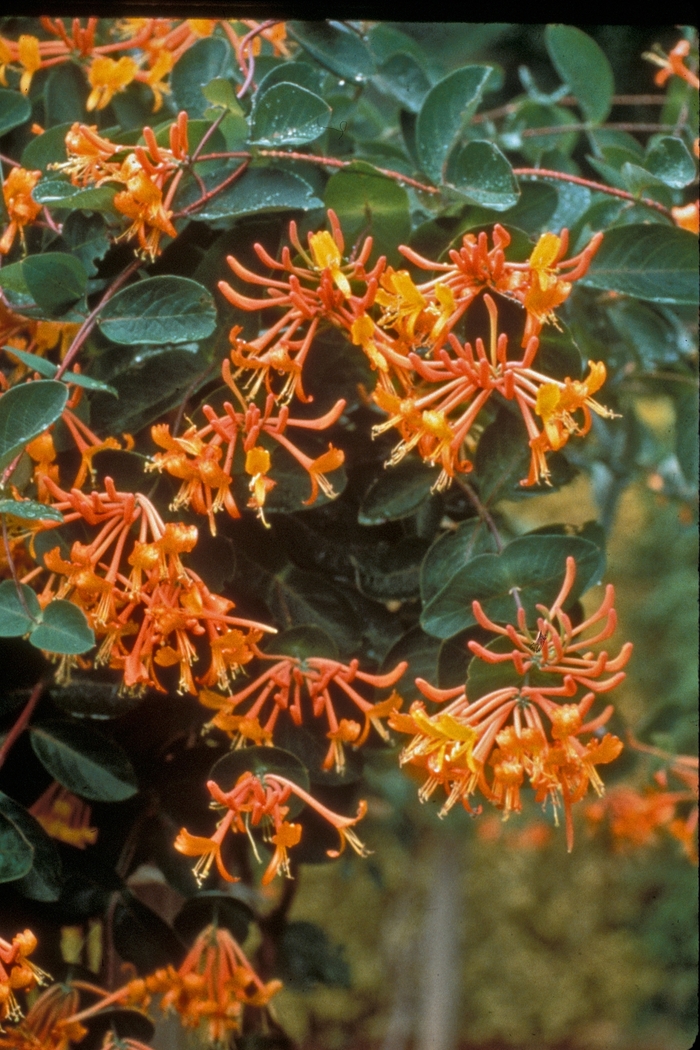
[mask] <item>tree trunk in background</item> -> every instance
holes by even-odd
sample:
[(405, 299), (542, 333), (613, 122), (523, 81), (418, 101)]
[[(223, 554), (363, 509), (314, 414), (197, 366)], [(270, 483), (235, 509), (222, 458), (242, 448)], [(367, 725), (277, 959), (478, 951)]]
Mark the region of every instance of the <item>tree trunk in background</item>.
[(460, 972), (460, 932), (463, 897), (461, 891), (462, 873), (458, 843), (453, 837), (438, 833), (433, 838), (431, 845), (431, 876), (428, 880), (429, 892), (425, 906), (421, 940), (419, 945), (418, 976), (416, 991), (419, 1003), (416, 1027), (416, 1050), (454, 1050), (457, 1044)]

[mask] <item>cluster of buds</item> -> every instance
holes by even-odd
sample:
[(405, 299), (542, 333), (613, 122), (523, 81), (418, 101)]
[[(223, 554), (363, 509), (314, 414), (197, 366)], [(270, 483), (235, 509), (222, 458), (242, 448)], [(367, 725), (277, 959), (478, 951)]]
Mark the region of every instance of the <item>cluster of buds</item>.
[[(166, 80), (178, 59), (200, 39), (211, 36), (218, 25), (230, 42), (241, 70), (247, 74), (249, 56), (260, 51), (260, 36), (271, 43), (275, 54), (288, 55), (284, 23), (269, 25), (248, 20), (229, 22), (224, 20), (192, 19), (181, 21), (157, 18), (129, 18), (118, 21), (112, 29), (116, 39), (98, 43), (99, 18), (90, 17), (83, 26), (76, 17), (68, 30), (62, 18), (41, 17), (40, 22), (49, 39), (41, 40), (29, 34), (21, 34), (17, 41), (0, 37), (0, 83), (7, 85), (6, 69), (21, 70), (19, 89), (26, 95), (36, 72), (68, 62), (76, 63), (84, 68), (91, 91), (87, 101), (87, 111), (104, 109), (116, 94), (122, 92), (133, 82), (147, 84), (154, 96), (153, 112), (162, 108), (163, 94), (171, 91)], [(241, 28), (249, 30), (241, 36)]]
[[(179, 691), (197, 693), (190, 665), (199, 657), (192, 638), (203, 638), (210, 654), (210, 666), (200, 680), (204, 684), (224, 686), (257, 653), (256, 644), (270, 627), (230, 615), (235, 603), (211, 592), (197, 575), (182, 564), (181, 555), (192, 550), (197, 541), (197, 528), (179, 523), (164, 523), (152, 503), (143, 494), (118, 492), (110, 478), (105, 478), (105, 491), (86, 494), (75, 488), (67, 493), (47, 476), (45, 484), (66, 523), (80, 521), (99, 530), (90, 544), (74, 543), (67, 561), (56, 546), (45, 555), (44, 563), (50, 574), (38, 597), (43, 607), (54, 598), (66, 598), (82, 608), (101, 645), (94, 663), (122, 670), (124, 689), (137, 692), (149, 687), (164, 691), (155, 669), (180, 665)], [(26, 583), (44, 571), (40, 566), (23, 579)]]
[[(302, 696), (308, 695), (314, 717), (325, 717), (329, 727), (326, 735), (330, 745), (322, 765), (324, 769), (334, 768), (340, 773), (345, 767), (344, 744), (349, 743), (358, 747), (365, 742), (372, 727), (387, 741), (388, 735), (381, 721), (401, 706), (402, 700), (395, 691), (385, 700), (373, 703), (361, 695), (352, 683), (361, 683), (382, 689), (394, 686), (409, 665), (402, 661), (389, 674), (375, 675), (360, 671), (357, 659), (347, 665), (332, 659), (320, 657), (298, 658), (264, 653), (262, 659), (272, 664), (253, 681), (241, 689), (224, 697), (210, 690), (200, 690), (199, 699), (206, 707), (218, 709), (210, 725), (229, 733), (235, 746), (272, 743), (274, 729), (281, 711), (286, 711), (297, 727), (303, 723)], [(355, 705), (363, 719), (363, 725), (353, 719), (337, 717), (330, 691), (333, 684)], [(240, 708), (247, 703), (246, 711)]]
[(118, 993), (120, 1002), (132, 1005), (147, 1006), (152, 995), (160, 995), (160, 1009), (166, 1013), (174, 1010), (184, 1028), (195, 1029), (206, 1026), (207, 1045), (219, 1047), (229, 1046), (231, 1033), (240, 1033), (244, 1006), (265, 1007), (282, 986), (279, 980), (262, 982), (236, 940), (226, 928), (210, 925), (199, 934), (185, 959), (177, 970), (171, 965), (143, 978), (132, 980)]
[[(268, 395), (285, 404), (295, 395), (305, 400), (301, 371), (321, 322), (335, 326), (364, 351), (379, 380), (372, 397), (389, 418), (373, 430), (374, 435), (395, 427), (402, 436), (388, 463), (395, 464), (414, 447), (427, 462), (442, 466), (435, 488), (447, 488), (456, 474), (470, 471), (473, 465), (463, 453), (478, 414), (494, 391), (517, 404), (524, 418), (532, 454), (530, 471), (522, 485), (548, 482), (547, 452), (560, 450), (572, 435), (584, 435), (591, 426), (591, 411), (610, 418), (614, 414), (591, 397), (606, 381), (605, 365), (591, 362), (587, 379), (552, 379), (534, 369), (542, 325), (556, 322), (554, 310), (568, 298), (573, 282), (584, 275), (603, 237), (597, 233), (580, 254), (567, 260), (568, 232), (543, 234), (526, 263), (507, 262), (505, 252), (511, 236), (497, 223), (489, 250), (486, 234), (464, 236), (461, 249), (450, 252), (450, 263), (434, 262), (401, 245), (399, 249), (411, 265), (440, 274), (418, 286), (406, 270), (394, 271), (382, 257), (367, 271), (373, 240), (367, 237), (355, 258), (343, 263), (344, 240), (336, 215), (328, 210), (331, 232), (310, 233), (306, 251), (292, 222), (289, 235), (296, 257), (285, 247), (278, 263), (257, 243), (254, 248), (262, 263), (277, 274), (273, 277), (257, 276), (231, 256), (227, 261), (239, 279), (267, 288), (268, 300), (246, 297), (223, 281), (218, 288), (235, 307), (249, 311), (274, 308), (284, 311), (276, 322), (255, 340), (243, 342), (236, 326), (231, 333), (234, 378), (247, 373), (245, 387), (254, 395), (264, 382)], [(526, 318), (520, 360), (509, 359), (506, 335), (498, 332), (498, 308), (489, 290), (524, 307)], [(481, 292), (489, 314), (490, 330), (488, 354), (481, 339), (462, 345), (452, 331)]]
[(48, 975), (29, 960), (28, 956), (34, 952), (37, 946), (37, 938), (29, 929), (15, 935), (10, 944), (0, 936), (0, 1029), (5, 1020), (16, 1021), (21, 1019), (22, 1013), (14, 993), (20, 989), (27, 992), (48, 982)]
[[(541, 605), (535, 634), (527, 628), (524, 611), (519, 609), (518, 626), (494, 624), (475, 601), (472, 606), (478, 623), (503, 639), (490, 649), (470, 640), (469, 646), (475, 657), (491, 664), (509, 665), (513, 678), (523, 678), (520, 684), (507, 685), (477, 698), (469, 698), (463, 687), (439, 691), (420, 679), (416, 683), (429, 700), (450, 703), (437, 714), (428, 714), (422, 701), (415, 701), (408, 714), (394, 713), (388, 722), (392, 728), (412, 736), (399, 761), (423, 768), (428, 774), (419, 796), (425, 802), (440, 784), (448, 796), (440, 815), (446, 814), (459, 799), (471, 813), (470, 797), (477, 791), (488, 801), (504, 811), (504, 817), (521, 809), (520, 791), (526, 776), (539, 802), (552, 802), (555, 818), (563, 802), (569, 851), (573, 846), (572, 805), (585, 797), (590, 784), (601, 796), (604, 788), (595, 766), (611, 762), (622, 752), (622, 742), (612, 734), (599, 735), (613, 711), (611, 704), (593, 719), (587, 718), (597, 695), (614, 689), (625, 677), (623, 669), (631, 654), (632, 644), (626, 643), (614, 659), (603, 650), (596, 656), (589, 647), (610, 638), (615, 631), (614, 589), (609, 585), (599, 610), (576, 627), (563, 609), (576, 577), (575, 559), (568, 558), (564, 583), (550, 610)], [(594, 625), (601, 625), (592, 637), (582, 637)], [(595, 734), (586, 744), (580, 740), (581, 734)]]
[[(630, 848), (659, 844), (659, 832), (666, 832), (680, 842), (687, 857), (694, 864), (698, 864), (698, 757), (686, 755), (672, 755), (657, 748), (646, 745), (630, 737), (629, 743), (636, 750), (650, 754), (664, 763), (653, 775), (654, 784), (640, 791), (632, 787), (621, 785), (612, 788), (604, 797), (586, 806), (586, 817), (591, 829), (606, 827), (616, 849), (623, 851)], [(673, 790), (669, 784), (669, 776), (681, 784)]]
[(213, 807), (228, 810), (210, 838), (194, 836), (182, 828), (175, 842), (175, 849), (187, 856), (200, 858), (192, 870), (200, 887), (208, 875), (214, 862), (221, 877), (230, 882), (237, 881), (226, 869), (221, 854), (222, 844), (229, 831), (248, 834), (257, 857), (257, 848), (250, 829), (262, 826), (264, 838), (274, 846), (273, 856), (262, 878), (262, 884), (267, 886), (280, 872), (290, 878), (290, 863), (287, 850), (299, 844), (302, 834), (302, 825), (286, 821), (290, 806), (285, 805), (293, 794), (337, 829), (340, 837), (340, 850), (327, 850), (328, 856), (336, 858), (344, 849), (347, 841), (359, 856), (368, 856), (367, 851), (352, 828), (366, 813), (366, 803), (362, 800), (355, 818), (344, 817), (329, 810), (297, 784), (281, 775), (270, 773), (256, 776), (249, 772), (243, 774), (230, 791), (224, 792), (214, 780), (207, 781)]

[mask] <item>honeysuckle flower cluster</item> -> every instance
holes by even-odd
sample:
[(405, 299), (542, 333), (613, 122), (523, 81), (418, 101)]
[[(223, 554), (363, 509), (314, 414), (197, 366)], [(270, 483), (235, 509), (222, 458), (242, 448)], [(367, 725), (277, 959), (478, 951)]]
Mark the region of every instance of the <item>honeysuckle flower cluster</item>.
[[(472, 604), (477, 623), (498, 635), (503, 642), (489, 649), (474, 641), (468, 643), (475, 658), (493, 664), (509, 665), (519, 683), (506, 685), (479, 697), (469, 697), (464, 687), (441, 690), (418, 678), (417, 684), (429, 701), (449, 702), (440, 712), (430, 715), (421, 701), (415, 701), (407, 714), (393, 713), (388, 722), (393, 729), (413, 736), (400, 755), (401, 765), (413, 764), (428, 773), (419, 795), (423, 802), (441, 785), (448, 797), (440, 813), (443, 817), (458, 800), (471, 812), (471, 798), (477, 790), (483, 798), (504, 811), (504, 817), (521, 810), (521, 788), (527, 778), (538, 802), (551, 802), (555, 818), (561, 805), (564, 809), (568, 850), (573, 846), (572, 806), (586, 795), (590, 785), (601, 796), (605, 788), (595, 766), (612, 762), (620, 753), (624, 744), (613, 734), (598, 735), (612, 714), (612, 704), (592, 719), (588, 715), (598, 695), (614, 689), (625, 677), (623, 670), (631, 654), (632, 646), (627, 642), (613, 659), (604, 650), (596, 655), (589, 647), (609, 639), (615, 631), (614, 588), (609, 585), (600, 608), (576, 627), (563, 609), (577, 574), (574, 558), (568, 558), (564, 582), (551, 608), (540, 605), (536, 631), (528, 629), (523, 608), (519, 609), (518, 624), (498, 625), (488, 618), (477, 601)], [(594, 734), (585, 744), (579, 737)], [(594, 627), (595, 634), (584, 637)]]
[(17, 1026), (0, 1034), (0, 1050), (66, 1050), (83, 1040), (88, 1033), (88, 1029), (72, 1017), (79, 1010), (80, 998), (78, 990), (67, 985), (55, 984), (46, 989), (33, 1003), (26, 1015)]
[[(560, 450), (572, 436), (583, 436), (591, 426), (591, 412), (610, 418), (614, 414), (592, 398), (606, 380), (605, 364), (590, 361), (588, 378), (557, 380), (537, 371), (535, 364), (542, 325), (556, 322), (554, 310), (568, 298), (573, 282), (584, 275), (603, 237), (597, 233), (580, 254), (567, 260), (568, 232), (543, 234), (526, 263), (508, 262), (505, 251), (510, 243), (510, 234), (496, 223), (491, 250), (485, 233), (464, 236), (461, 249), (449, 252), (450, 263), (434, 262), (401, 245), (399, 249), (410, 264), (439, 274), (417, 286), (407, 270), (394, 271), (382, 256), (369, 271), (365, 268), (372, 251), (372, 238), (367, 238), (355, 257), (343, 262), (344, 240), (336, 215), (328, 210), (330, 230), (308, 235), (308, 251), (301, 244), (295, 223), (290, 223), (289, 238), (296, 256), (285, 246), (278, 262), (258, 243), (254, 247), (261, 262), (276, 274), (272, 277), (256, 275), (231, 256), (228, 262), (238, 278), (266, 288), (268, 299), (251, 299), (221, 281), (218, 288), (235, 307), (249, 312), (277, 308), (282, 315), (254, 341), (242, 341), (238, 326), (231, 331), (234, 378), (247, 374), (243, 387), (254, 395), (264, 382), (268, 395), (285, 404), (294, 396), (305, 399), (301, 372), (321, 323), (333, 325), (364, 351), (379, 379), (372, 398), (390, 417), (373, 429), (375, 435), (395, 427), (402, 437), (388, 462), (395, 465), (414, 447), (425, 461), (442, 466), (435, 488), (445, 489), (457, 474), (473, 469), (465, 453), (475, 421), (494, 391), (515, 402), (523, 415), (531, 453), (531, 467), (523, 486), (549, 480), (546, 453)], [(517, 302), (526, 310), (521, 359), (509, 357), (506, 335), (499, 332), (497, 304), (491, 292)], [(462, 345), (453, 330), (480, 293), (489, 312), (488, 353), (481, 339)]]
[(153, 94), (153, 111), (161, 109), (164, 94), (170, 93), (169, 75), (178, 59), (200, 39), (211, 36), (219, 28), (231, 44), (237, 61), (243, 73), (247, 75), (249, 55), (260, 53), (261, 37), (272, 45), (275, 54), (287, 55), (285, 26), (282, 22), (271, 26), (251, 20), (234, 20), (189, 19), (182, 21), (158, 18), (126, 18), (115, 23), (111, 30), (112, 39), (104, 39), (100, 32), (100, 19), (91, 17), (83, 24), (75, 17), (68, 28), (62, 18), (41, 17), (40, 24), (47, 36), (44, 40), (29, 34), (22, 34), (16, 41), (0, 37), (0, 83), (7, 86), (7, 70), (20, 71), (19, 90), (27, 95), (36, 72), (68, 62), (75, 63), (84, 69), (91, 90), (86, 104), (88, 111), (105, 109), (116, 94), (122, 92), (133, 82), (146, 84)]
[[(197, 693), (191, 667), (198, 657), (195, 639), (205, 641), (210, 666), (199, 679), (204, 685), (223, 685), (256, 653), (256, 644), (270, 627), (231, 615), (235, 603), (211, 592), (197, 574), (184, 566), (180, 556), (193, 549), (197, 540), (197, 528), (179, 523), (164, 523), (153, 504), (143, 494), (118, 492), (110, 478), (106, 477), (104, 491), (86, 494), (76, 488), (67, 493), (48, 477), (44, 482), (65, 522), (80, 521), (98, 530), (91, 543), (74, 542), (68, 561), (57, 546), (45, 554), (44, 565), (50, 574), (38, 596), (42, 608), (54, 598), (67, 598), (82, 609), (101, 644), (94, 662), (121, 670), (124, 690), (139, 692), (149, 687), (165, 691), (155, 669), (179, 665), (179, 691)], [(26, 583), (44, 571), (40, 566), (25, 577)]]
[(353, 828), (364, 816), (367, 809), (366, 802), (360, 802), (356, 818), (344, 817), (329, 810), (304, 789), (286, 777), (268, 772), (259, 777), (249, 772), (242, 774), (232, 789), (225, 793), (213, 779), (206, 782), (214, 807), (227, 809), (211, 838), (192, 835), (183, 827), (175, 842), (175, 849), (187, 856), (200, 858), (192, 870), (200, 887), (208, 875), (214, 862), (221, 877), (230, 883), (238, 880), (227, 871), (222, 858), (222, 844), (228, 832), (247, 833), (257, 855), (257, 848), (250, 829), (261, 826), (265, 840), (274, 846), (274, 852), (262, 879), (262, 884), (267, 886), (279, 873), (291, 878), (288, 850), (300, 843), (303, 826), (286, 821), (290, 806), (285, 805), (293, 794), (337, 829), (340, 839), (340, 849), (327, 851), (328, 856), (335, 858), (341, 854), (348, 842), (359, 856), (368, 856), (367, 850), (357, 836)]
[[(271, 744), (276, 723), (281, 712), (285, 710), (296, 726), (303, 724), (304, 712), (302, 705), (305, 693), (308, 697), (314, 717), (324, 717), (328, 724), (327, 738), (331, 743), (321, 767), (342, 772), (345, 766), (344, 744), (349, 743), (358, 748), (365, 742), (372, 727), (387, 741), (388, 735), (381, 720), (400, 707), (402, 700), (395, 691), (385, 700), (373, 703), (357, 692), (357, 684), (362, 683), (378, 689), (388, 688), (396, 684), (409, 665), (405, 661), (400, 663), (388, 674), (374, 675), (360, 670), (358, 659), (345, 664), (333, 659), (318, 657), (299, 658), (263, 653), (260, 658), (273, 664), (250, 683), (224, 697), (208, 689), (200, 691), (199, 697), (204, 706), (218, 710), (210, 725), (223, 730), (231, 736), (235, 746), (242, 746), (250, 742), (256, 744)], [(338, 718), (330, 691), (332, 686), (349, 698), (359, 711), (363, 724), (348, 718)], [(248, 703), (246, 711), (240, 708)]]
[(49, 979), (48, 975), (29, 960), (28, 956), (34, 952), (37, 946), (37, 938), (31, 930), (27, 929), (21, 933), (17, 933), (10, 943), (0, 936), (0, 1031), (5, 1020), (16, 1021), (21, 1020), (22, 1012), (15, 996), (17, 990), (28, 992), (40, 985), (47, 983)]

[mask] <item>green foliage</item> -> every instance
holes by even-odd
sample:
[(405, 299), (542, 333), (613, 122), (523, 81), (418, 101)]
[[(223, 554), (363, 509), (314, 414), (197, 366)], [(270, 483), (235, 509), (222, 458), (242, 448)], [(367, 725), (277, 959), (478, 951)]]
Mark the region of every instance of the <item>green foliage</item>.
[(545, 39), (548, 52), (559, 75), (576, 97), (587, 119), (596, 123), (604, 122), (610, 111), (614, 89), (613, 73), (608, 60), (601, 48), (590, 36), (573, 26), (559, 25), (549, 25), (546, 30)]
[(30, 440), (43, 431), (59, 417), (65, 406), (69, 394), (64, 384), (50, 380), (40, 380), (28, 386), (21, 386), (8, 391), (0, 401), (0, 468), (6, 467)]
[(130, 345), (143, 345), (169, 343), (184, 343), (202, 339), (211, 334), (216, 326), (216, 310), (212, 296), (202, 285), (190, 279), (173, 276), (152, 277), (117, 293), (103, 309), (99, 323), (104, 334), (115, 343)]
[(75, 721), (52, 719), (33, 725), (30, 732), (32, 748), (42, 764), (54, 778), (66, 788), (92, 801), (117, 802), (130, 798), (138, 789), (133, 768), (127, 754), (118, 746), (89, 725)]

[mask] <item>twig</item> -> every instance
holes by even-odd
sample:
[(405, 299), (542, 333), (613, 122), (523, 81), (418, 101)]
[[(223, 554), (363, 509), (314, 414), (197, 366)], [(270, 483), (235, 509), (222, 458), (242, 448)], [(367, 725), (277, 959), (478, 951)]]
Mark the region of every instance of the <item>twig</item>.
[(503, 551), (504, 545), (498, 529), (492, 517), (486, 507), (484, 506), (471, 485), (456, 475), (454, 480), (461, 489), (465, 492), (481, 520), (486, 524), (493, 537), (497, 550), (499, 554)]
[(241, 175), (242, 175), (249, 165), (250, 160), (244, 160), (242, 164), (218, 186), (206, 193), (196, 201), (182, 209), (178, 212), (173, 214), (172, 218), (176, 219), (184, 217), (202, 206), (229, 186)]
[(221, 113), (207, 130), (195, 150), (190, 159), (190, 164), (194, 164), (197, 160), (206, 144), (220, 125), (227, 114), (227, 110), (225, 108)]
[[(612, 106), (653, 105), (664, 105), (667, 97), (663, 94), (641, 94), (639, 95), (622, 95), (612, 96)], [(472, 118), (471, 123), (476, 124), (490, 120), (494, 120), (518, 111), (522, 103), (511, 103), (477, 114)], [(568, 96), (558, 101), (557, 106), (574, 107), (579, 104), (577, 99), (573, 96)]]
[(672, 219), (671, 211), (658, 202), (648, 198), (636, 197), (631, 193), (571, 174), (546, 169), (530, 168), (513, 168), (513, 174), (518, 177), (549, 178), (584, 186), (592, 190), (614, 196), (637, 203), (641, 203), (658, 211)]
[(45, 688), (45, 683), (41, 680), (34, 687), (28, 701), (16, 722), (12, 727), (9, 732), (0, 748), (0, 769), (3, 765), (9, 752), (16, 741), (26, 727), (37, 704)]
[(516, 133), (523, 137), (535, 137), (541, 135), (551, 135), (600, 130), (611, 130), (647, 132), (673, 131), (675, 126), (669, 124), (630, 122), (615, 122), (600, 124), (587, 122), (532, 128), (526, 128)]
[(258, 34), (278, 23), (280, 19), (269, 19), (245, 35), (241, 40), (239, 54), (239, 64), (243, 61), (248, 62), (248, 66), (244, 82), (235, 96), (239, 99), (243, 97), (251, 84), (253, 79), (255, 68), (255, 59), (251, 49), (250, 55), (246, 58), (245, 54), (245, 50), (247, 46)]

